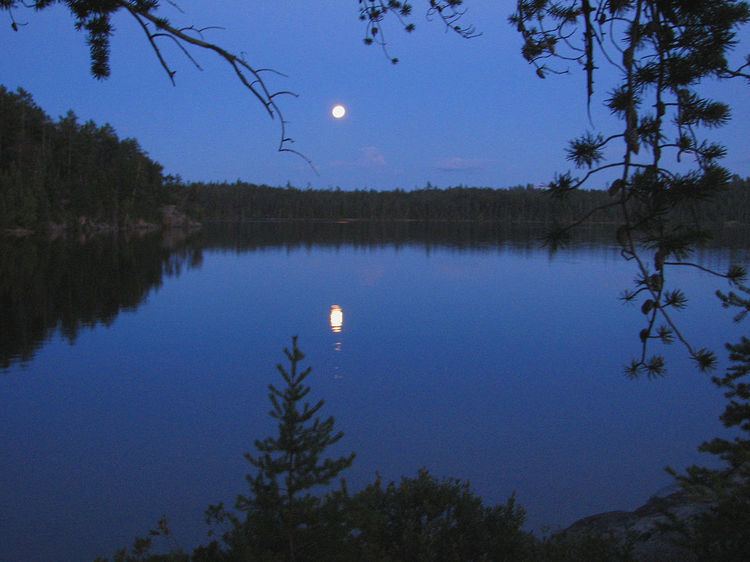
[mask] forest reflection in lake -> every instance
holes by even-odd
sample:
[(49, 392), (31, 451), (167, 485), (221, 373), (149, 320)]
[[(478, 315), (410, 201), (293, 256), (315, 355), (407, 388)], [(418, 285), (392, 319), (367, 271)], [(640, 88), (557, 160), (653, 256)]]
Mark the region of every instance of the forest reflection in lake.
[(182, 270), (200, 266), (204, 250), (254, 251), (269, 248), (283, 248), (289, 251), (297, 248), (354, 246), (363, 248), (417, 246), (429, 251), (433, 247), (473, 249), (503, 247), (513, 250), (534, 250), (539, 244), (540, 230), (502, 228), (488, 223), (451, 223), (439, 225), (420, 223), (369, 223), (256, 222), (209, 228), (188, 234), (180, 231), (172, 231), (163, 236), (159, 234), (112, 236), (101, 235), (82, 240), (77, 238), (49, 240), (0, 238), (0, 311), (3, 321), (0, 325), (0, 369), (7, 368), (14, 362), (30, 360), (41, 345), (56, 329), (73, 344), (81, 328), (110, 324), (121, 310), (134, 310), (151, 290), (161, 286), (163, 277), (179, 276)]
[[(9, 559), (54, 560), (66, 548), (72, 560), (110, 554), (166, 514), (184, 547), (203, 537), (202, 510), (208, 503), (231, 499), (244, 488), (242, 452), (271, 430), (266, 394), (283, 346), (296, 334), (313, 370), (311, 385), (346, 435), (339, 448), (359, 453), (348, 479), (354, 489), (373, 479), (375, 470), (392, 479), (425, 465), (438, 474), (468, 478), (489, 501), (501, 501), (515, 490), (532, 527), (563, 525), (597, 511), (632, 508), (670, 480), (661, 470), (667, 464), (679, 467), (698, 460), (695, 445), (720, 431), (721, 397), (676, 348), (669, 358), (671, 375), (662, 381), (627, 381), (620, 369), (635, 351), (640, 319), (639, 310), (620, 306), (616, 296), (632, 283), (633, 271), (605, 241), (606, 231), (554, 255), (539, 247), (539, 231), (504, 229), (489, 225), (255, 223), (208, 229), (187, 235), (99, 238), (84, 241), (0, 240), (0, 422), (4, 428), (0, 440), (0, 540)], [(691, 337), (717, 350), (740, 332), (711, 296), (717, 279), (681, 273), (681, 286), (692, 300), (681, 320)], [(744, 234), (700, 253), (702, 263), (720, 265), (745, 258)]]
[[(511, 227), (487, 223), (354, 222), (350, 223), (269, 221), (218, 226), (187, 234), (180, 231), (157, 234), (114, 236), (95, 236), (87, 240), (73, 239), (40, 240), (31, 238), (18, 239), (0, 238), (0, 311), (3, 321), (0, 325), (0, 369), (7, 368), (14, 362), (30, 360), (35, 352), (56, 329), (73, 344), (81, 328), (110, 324), (121, 310), (134, 310), (151, 290), (161, 286), (163, 277), (179, 276), (183, 269), (200, 267), (204, 250), (213, 250), (245, 252), (271, 248), (283, 248), (288, 251), (300, 248), (325, 247), (343, 248), (417, 247), (429, 252), (435, 248), (480, 251), (543, 252), (540, 241), (544, 228)], [(733, 228), (721, 231), (713, 246), (727, 252), (736, 251), (721, 259), (725, 261), (742, 254), (750, 239), (746, 230)], [(567, 251), (574, 253), (604, 248), (612, 237), (608, 227), (585, 230), (580, 241)], [(709, 248), (704, 255), (712, 260), (715, 253)], [(335, 331), (332, 307), (331, 324)]]

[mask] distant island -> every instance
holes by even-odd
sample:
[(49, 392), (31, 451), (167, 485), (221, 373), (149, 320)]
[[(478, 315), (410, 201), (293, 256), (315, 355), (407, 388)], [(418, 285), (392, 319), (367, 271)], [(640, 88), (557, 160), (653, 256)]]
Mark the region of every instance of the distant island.
[[(135, 139), (120, 139), (111, 125), (100, 126), (90, 120), (81, 124), (72, 110), (55, 122), (34, 101), (32, 95), (22, 89), (12, 92), (0, 85), (0, 232), (17, 235), (68, 230), (90, 232), (157, 229), (163, 227), (190, 227), (202, 222), (239, 222), (257, 220), (467, 221), (482, 221), (509, 224), (553, 224), (573, 221), (595, 206), (610, 201), (605, 190), (580, 191), (563, 200), (552, 198), (545, 189), (529, 185), (504, 188), (474, 187), (424, 188), (407, 191), (399, 189), (388, 191), (297, 188), (293, 186), (275, 187), (242, 182), (226, 183), (183, 182), (181, 178), (164, 174), (162, 165), (150, 158)], [(731, 187), (713, 200), (700, 203), (700, 219), (708, 223), (750, 223), (750, 178), (735, 176)], [(607, 214), (597, 214), (597, 222), (617, 223), (616, 207)], [(685, 208), (685, 215), (696, 210)]]

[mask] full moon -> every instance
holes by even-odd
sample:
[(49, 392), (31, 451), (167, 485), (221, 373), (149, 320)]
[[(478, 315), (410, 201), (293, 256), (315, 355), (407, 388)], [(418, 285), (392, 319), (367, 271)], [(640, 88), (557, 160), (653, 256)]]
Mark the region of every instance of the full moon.
[(337, 105), (332, 108), (331, 112), (332, 116), (336, 119), (340, 119), (344, 117), (346, 113), (346, 108), (342, 105)]

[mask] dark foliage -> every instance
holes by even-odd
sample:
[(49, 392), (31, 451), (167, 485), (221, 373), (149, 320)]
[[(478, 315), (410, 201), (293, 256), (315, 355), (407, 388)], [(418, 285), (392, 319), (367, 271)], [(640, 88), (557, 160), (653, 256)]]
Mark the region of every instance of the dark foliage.
[(120, 140), (110, 125), (98, 126), (91, 121), (81, 124), (72, 111), (55, 122), (35, 104), (30, 94), (22, 90), (12, 93), (0, 85), (0, 229), (22, 227), (33, 229), (51, 224), (105, 223), (112, 226), (133, 224), (138, 219), (156, 219), (167, 194), (162, 185), (161, 166), (149, 158), (134, 139)]
[(452, 479), (438, 481), (423, 468), (415, 478), (403, 478), (398, 485), (392, 482), (384, 487), (379, 478), (349, 500), (345, 516), (351, 530), (349, 540), (356, 555), (353, 559), (365, 561), (402, 560), (417, 560), (441, 562), (458, 562), (467, 560), (520, 561), (529, 553), (533, 538), (521, 530), (526, 515), (512, 496), (505, 504), (492, 507), (484, 506), (481, 498), (472, 492), (467, 483)]
[[(506, 189), (456, 187), (444, 189), (429, 187), (412, 191), (396, 190), (389, 191), (359, 190), (353, 191), (282, 188), (244, 183), (191, 183), (183, 186), (177, 179), (168, 178), (170, 194), (187, 212), (203, 221), (235, 222), (260, 219), (383, 220), (444, 221), (486, 221), (550, 225), (574, 220), (591, 207), (606, 204), (610, 199), (606, 192), (599, 190), (577, 190), (562, 201), (550, 197), (548, 191), (530, 186), (519, 186)], [(736, 177), (720, 196), (700, 204), (697, 208), (703, 221), (707, 224), (731, 222), (750, 223), (750, 181)], [(603, 223), (618, 224), (617, 209), (611, 208), (590, 219), (587, 224)], [(671, 214), (678, 219), (689, 219), (695, 209), (674, 209)]]
[[(724, 391), (728, 402), (720, 418), (725, 426), (736, 431), (734, 439), (716, 438), (701, 445), (700, 450), (719, 457), (725, 465), (719, 469), (691, 466), (684, 475), (678, 475), (672, 470), (684, 490), (695, 497), (708, 503), (709, 507), (706, 511), (686, 521), (672, 516), (664, 528), (678, 535), (678, 543), (696, 554), (701, 561), (742, 561), (750, 559), (750, 384), (747, 379), (750, 372), (750, 339), (743, 337), (738, 343), (726, 345), (732, 364), (722, 377), (714, 377), (713, 382)], [(738, 310), (737, 321), (741, 320), (750, 309), (749, 289), (741, 287), (739, 293), (718, 294), (724, 305)]]
[(631, 546), (627, 541), (623, 543), (607, 535), (594, 534), (571, 537), (564, 534), (557, 534), (535, 542), (527, 559), (536, 562), (584, 562), (595, 561), (618, 562), (636, 562)]
[[(170, 542), (171, 534), (166, 520), (162, 519), (147, 537), (136, 539), (131, 548), (118, 551), (113, 559), (119, 562), (152, 561), (260, 561), (311, 562), (320, 560), (335, 561), (434, 561), (438, 562), (528, 560), (534, 555), (535, 539), (521, 530), (525, 514), (512, 497), (504, 505), (485, 507), (481, 498), (471, 491), (468, 484), (454, 479), (438, 480), (422, 469), (415, 478), (403, 478), (399, 484), (391, 483), (384, 487), (379, 478), (357, 494), (350, 495), (343, 480), (339, 489), (325, 494), (325, 487), (353, 462), (354, 455), (323, 459), (326, 449), (340, 440), (343, 434), (333, 430), (333, 418), (321, 420), (318, 416), (324, 401), (311, 404), (305, 401), (310, 391), (304, 382), (311, 372), (310, 368), (301, 370), (299, 365), (304, 356), (293, 337), (291, 350), (284, 349), (290, 367), (276, 366), (284, 381), (282, 389), (270, 384), (271, 417), (278, 421), (278, 435), (254, 442), (258, 453), (245, 455), (256, 471), (246, 477), (250, 488), (249, 494), (239, 496), (236, 503), (237, 512), (226, 510), (222, 504), (208, 507), (207, 521), (225, 528), (220, 540), (198, 547), (190, 557)], [(150, 554), (155, 539), (159, 537), (166, 542), (167, 554)]]
[(327, 485), (354, 461), (354, 454), (337, 458), (323, 458), (325, 451), (343, 437), (343, 433), (334, 431), (334, 421), (332, 417), (321, 420), (318, 415), (324, 403), (321, 399), (312, 405), (306, 400), (311, 388), (304, 384), (312, 369), (301, 369), (300, 364), (304, 356), (293, 337), (291, 350), (285, 348), (284, 353), (289, 363), (288, 369), (279, 364), (277, 369), (284, 382), (282, 389), (269, 384), (269, 399), (272, 405), (270, 416), (278, 422), (278, 435), (255, 441), (256, 454), (245, 454), (246, 458), (256, 470), (246, 477), (250, 488), (249, 494), (237, 496), (236, 507), (245, 517), (227, 511), (221, 504), (209, 507), (208, 518), (219, 523), (229, 523), (232, 527), (222, 537), (226, 547), (225, 556), (231, 560), (281, 560), (298, 561), (319, 559), (327, 547), (337, 525), (326, 517), (321, 498), (313, 493), (314, 489)]
[[(730, 63), (730, 54), (738, 42), (738, 30), (750, 20), (750, 7), (745, 1), (639, 0), (517, 0), (515, 12), (509, 19), (523, 39), (522, 54), (542, 79), (550, 73), (568, 73), (571, 65), (584, 73), (587, 102), (592, 102), (601, 67), (608, 66), (617, 76), (602, 103), (621, 124), (608, 134), (586, 132), (569, 143), (568, 158), (580, 170), (580, 176), (566, 171), (548, 184), (551, 193), (561, 198), (569, 197), (602, 171), (619, 173), (608, 189), (609, 201), (593, 205), (578, 218), (551, 232), (550, 245), (564, 242), (566, 232), (596, 215), (616, 213), (619, 226), (616, 239), (624, 258), (632, 262), (636, 270), (636, 291), (626, 293), (626, 300), (640, 300), (645, 324), (639, 335), (641, 351), (626, 369), (629, 376), (665, 374), (665, 362), (661, 355), (649, 355), (652, 344), (680, 342), (702, 371), (713, 369), (717, 360), (712, 352), (696, 346), (683, 335), (673, 318), (669, 271), (678, 266), (702, 268), (688, 259), (695, 246), (708, 235), (698, 205), (728, 189), (731, 174), (718, 163), (727, 151), (722, 145), (698, 137), (700, 128), (717, 128), (729, 121), (730, 107), (703, 94), (707, 82), (731, 78), (749, 79), (750, 56), (742, 63)], [(745, 271), (735, 267), (726, 272), (712, 272), (734, 283), (742, 281)]]
[[(386, 39), (386, 19), (391, 18), (396, 20), (398, 24), (405, 32), (410, 33), (416, 29), (416, 25), (413, 21), (414, 9), (413, 2), (397, 0), (357, 0), (359, 7), (359, 18), (365, 25), (363, 41), (367, 45), (379, 45), (390, 63), (397, 64), (399, 59), (390, 55), (388, 48), (388, 43)], [(426, 12), (426, 20), (437, 19), (444, 24), (446, 31), (450, 31), (461, 37), (469, 39), (480, 35), (473, 24), (468, 24), (463, 21), (466, 10), (463, 6), (463, 0), (425, 0)]]
[[(529, 186), (510, 189), (472, 188), (459, 187), (446, 189), (428, 188), (413, 191), (395, 190), (389, 191), (359, 190), (353, 191), (300, 189), (292, 187), (280, 188), (243, 183), (227, 184), (209, 184), (193, 183), (181, 188), (175, 188), (176, 196), (187, 210), (204, 220), (223, 221), (236, 221), (271, 218), (278, 219), (328, 219), (449, 221), (474, 220), (513, 222), (545, 223), (558, 216), (573, 216), (576, 205), (581, 206), (578, 198), (562, 205), (544, 195), (543, 191)], [(595, 198), (604, 194), (591, 194)]]
[[(393, 482), (384, 487), (379, 478), (356, 495), (349, 495), (345, 487), (321, 497), (309, 519), (314, 526), (306, 529), (308, 536), (291, 557), (283, 535), (274, 543), (268, 542), (269, 535), (256, 535), (266, 526), (256, 527), (258, 521), (231, 519), (232, 529), (224, 546), (217, 542), (196, 548), (190, 557), (169, 543), (170, 536), (164, 520), (147, 537), (136, 539), (130, 549), (122, 549), (114, 557), (115, 562), (157, 561), (263, 561), (286, 562), (292, 561), (385, 562), (542, 561), (591, 560), (590, 555), (619, 555), (606, 559), (627, 561), (613, 541), (602, 538), (539, 541), (521, 529), (525, 511), (512, 498), (502, 505), (487, 507), (465, 482), (453, 479), (438, 480), (423, 469), (413, 478), (404, 478), (397, 484)], [(150, 554), (156, 537), (161, 537), (168, 550), (166, 554)], [(245, 538), (239, 544), (237, 534)], [(223, 513), (223, 521), (231, 521)]]

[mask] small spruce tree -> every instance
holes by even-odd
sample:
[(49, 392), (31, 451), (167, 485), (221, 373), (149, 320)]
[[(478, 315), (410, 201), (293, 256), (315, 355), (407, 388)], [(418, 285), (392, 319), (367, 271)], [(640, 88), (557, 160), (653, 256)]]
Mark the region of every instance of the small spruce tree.
[[(322, 420), (317, 416), (324, 404), (323, 399), (312, 405), (305, 400), (311, 388), (303, 384), (312, 371), (311, 366), (301, 370), (300, 363), (304, 357), (294, 336), (291, 350), (285, 348), (284, 352), (289, 362), (289, 369), (279, 364), (277, 368), (285, 383), (283, 389), (269, 384), (269, 398), (272, 405), (271, 416), (278, 421), (278, 434), (255, 442), (257, 454), (246, 453), (245, 458), (258, 470), (247, 477), (250, 488), (249, 496), (238, 496), (236, 508), (247, 514), (245, 521), (223, 514), (234, 527), (225, 537), (230, 548), (229, 559), (287, 560), (291, 562), (314, 559), (318, 537), (326, 534), (321, 532), (321, 499), (312, 493), (314, 488), (327, 485), (354, 461), (354, 454), (337, 458), (322, 458), (326, 449), (340, 440), (344, 433), (334, 431), (334, 418)], [(212, 508), (214, 518), (221, 513), (221, 508)]]

